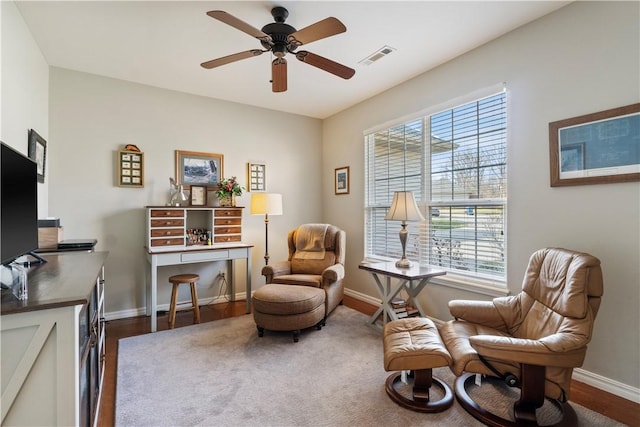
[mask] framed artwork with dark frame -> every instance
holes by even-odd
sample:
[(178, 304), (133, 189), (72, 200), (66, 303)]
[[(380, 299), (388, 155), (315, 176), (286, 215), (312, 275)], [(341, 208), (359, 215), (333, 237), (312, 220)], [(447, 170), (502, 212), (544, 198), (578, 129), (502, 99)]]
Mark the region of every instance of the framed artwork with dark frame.
[(28, 157), (34, 160), (37, 166), (37, 176), (38, 182), (45, 183), (46, 150), (46, 140), (39, 135), (34, 129), (30, 129), (28, 133)]
[(176, 182), (183, 185), (184, 189), (190, 189), (191, 185), (204, 186), (209, 189), (216, 189), (223, 175), (223, 155), (219, 154), (199, 152), (175, 150), (176, 160)]
[(248, 175), (249, 191), (262, 192), (266, 192), (266, 164), (257, 162), (249, 162), (248, 165)]
[(350, 181), (349, 174), (349, 166), (340, 167), (335, 169), (334, 183), (335, 185), (335, 194), (338, 195), (345, 194), (349, 194)]
[(207, 202), (207, 187), (198, 185), (191, 185), (190, 194), (190, 206), (206, 206)]
[(550, 165), (550, 183), (551, 187), (640, 181), (640, 103), (621, 107), (549, 123)]

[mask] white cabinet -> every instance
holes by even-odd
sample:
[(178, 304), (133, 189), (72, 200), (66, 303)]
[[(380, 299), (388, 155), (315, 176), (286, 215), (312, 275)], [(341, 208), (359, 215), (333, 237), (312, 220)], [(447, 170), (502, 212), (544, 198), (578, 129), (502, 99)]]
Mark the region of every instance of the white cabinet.
[(181, 207), (148, 206), (146, 209), (147, 213), (147, 247), (150, 251), (154, 249), (171, 248), (179, 249), (188, 246), (206, 245), (220, 243), (241, 242), (242, 216), (242, 207), (191, 208)]
[(104, 314), (104, 263), (107, 252), (83, 253), (44, 256), (48, 263), (30, 269), (28, 276), (28, 301), (18, 301), (3, 292), (1, 309), (2, 313), (0, 326), (2, 402), (1, 409), (1, 425), (93, 426), (97, 421), (101, 388), (104, 372), (105, 349)]

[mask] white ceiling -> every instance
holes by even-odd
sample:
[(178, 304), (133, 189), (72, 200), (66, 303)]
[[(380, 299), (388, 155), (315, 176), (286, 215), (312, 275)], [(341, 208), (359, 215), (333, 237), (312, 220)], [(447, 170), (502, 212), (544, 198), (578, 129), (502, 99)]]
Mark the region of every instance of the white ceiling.
[[(294, 1), (192, 1), (70, 1), (15, 1), (49, 65), (101, 75), (173, 90), (319, 118), (325, 118), (426, 71), (514, 29), (570, 3), (550, 1)], [(270, 76), (271, 55), (265, 54), (209, 70), (199, 67), (202, 62), (242, 51), (261, 48), (258, 40), (205, 14), (211, 10), (223, 10), (259, 29), (273, 21), (270, 11), (273, 6), (285, 6), (289, 11), (288, 23), (299, 30), (331, 15), (339, 19), (347, 26), (347, 32), (305, 45), (304, 49), (356, 69), (356, 75), (348, 81), (288, 57), (288, 92), (271, 93)], [(358, 64), (361, 60), (386, 44), (398, 50), (369, 66)]]

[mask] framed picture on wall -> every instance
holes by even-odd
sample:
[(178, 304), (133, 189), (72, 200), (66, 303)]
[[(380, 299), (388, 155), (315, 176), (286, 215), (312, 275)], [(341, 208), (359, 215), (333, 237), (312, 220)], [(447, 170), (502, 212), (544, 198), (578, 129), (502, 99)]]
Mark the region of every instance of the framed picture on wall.
[(34, 129), (30, 129), (28, 135), (28, 157), (34, 160), (37, 166), (37, 176), (38, 182), (45, 183), (46, 150), (46, 140), (39, 135)]
[(140, 188), (144, 187), (144, 153), (137, 151), (120, 150), (117, 154), (117, 170), (118, 168), (116, 183), (119, 187)]
[(262, 192), (266, 191), (266, 164), (257, 162), (253, 163), (249, 162), (248, 165), (248, 173), (249, 191), (253, 191)]
[(343, 166), (345, 167), (336, 168), (335, 171), (334, 183), (335, 185), (335, 195), (345, 194), (349, 194), (349, 185), (350, 187), (349, 179), (350, 181), (349, 174), (349, 166)]
[(549, 123), (550, 165), (550, 181), (552, 187), (577, 185), (640, 181), (640, 103), (621, 107)]
[(176, 180), (178, 184), (182, 184), (185, 189), (190, 189), (191, 185), (197, 185), (204, 186), (210, 189), (216, 189), (223, 175), (223, 155), (219, 154), (199, 152), (176, 150)]

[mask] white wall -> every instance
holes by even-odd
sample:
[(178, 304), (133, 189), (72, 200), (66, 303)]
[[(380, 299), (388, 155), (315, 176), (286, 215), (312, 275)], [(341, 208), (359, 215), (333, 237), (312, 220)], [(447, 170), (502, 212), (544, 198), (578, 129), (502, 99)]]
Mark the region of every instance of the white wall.
[[(345, 229), (348, 237), (347, 268), (347, 285), (351, 290), (372, 296), (378, 296), (371, 278), (356, 267), (364, 255), (363, 216), (363, 130), (505, 81), (509, 92), (508, 203), (508, 285), (511, 293), (519, 292), (528, 258), (537, 248), (557, 246), (588, 252), (601, 259), (605, 278), (605, 293), (584, 367), (588, 371), (636, 388), (640, 387), (640, 315), (640, 182), (555, 188), (549, 186), (548, 123), (554, 121), (639, 102), (640, 88), (639, 4), (635, 2), (577, 2), (330, 118), (323, 122), (323, 163), (324, 219)], [(453, 298), (485, 299), (489, 297), (431, 285), (420, 297), (429, 314), (441, 319), (450, 319), (446, 302)], [(351, 193), (346, 196), (333, 196), (333, 168), (345, 165), (351, 166)]]
[[(111, 316), (133, 314), (144, 307), (144, 275), (145, 205), (165, 205), (169, 198), (169, 177), (175, 177), (175, 149), (224, 154), (224, 177), (235, 175), (246, 188), (247, 161), (263, 161), (267, 164), (268, 191), (282, 193), (284, 215), (270, 218), (269, 252), (272, 260), (287, 258), (286, 231), (303, 222), (319, 222), (321, 218), (320, 198), (307, 196), (320, 193), (321, 124), (319, 120), (185, 94), (98, 76), (52, 67), (50, 77), (50, 138), (54, 143), (50, 152), (50, 162), (55, 165), (50, 174), (50, 214), (60, 217), (65, 229), (65, 238), (98, 238), (97, 249), (111, 252), (107, 260), (106, 310)], [(115, 187), (116, 152), (127, 144), (136, 144), (144, 153), (145, 185), (143, 189)], [(244, 207), (243, 240), (255, 244), (252, 256), (254, 288), (265, 283), (259, 271), (264, 263), (264, 217), (249, 215), (249, 196), (245, 194), (237, 202)], [(214, 283), (214, 276), (225, 264), (204, 266), (199, 294), (200, 299), (218, 295), (220, 283)], [(158, 284), (166, 283), (166, 277), (178, 271), (190, 271), (196, 266), (188, 266), (161, 269)], [(159, 288), (159, 303), (168, 304), (170, 292), (169, 285)], [(243, 284), (243, 266), (238, 267), (238, 283)]]
[[(24, 154), (28, 155), (28, 129), (35, 129), (44, 139), (48, 140), (49, 123), (48, 112), (48, 102), (49, 68), (44, 58), (14, 3), (2, 1), (0, 5), (1, 22), (0, 31), (1, 48), (0, 111), (0, 139)], [(38, 214), (40, 218), (47, 217), (48, 197), (48, 171), (50, 163), (45, 158), (45, 184), (38, 184)]]

